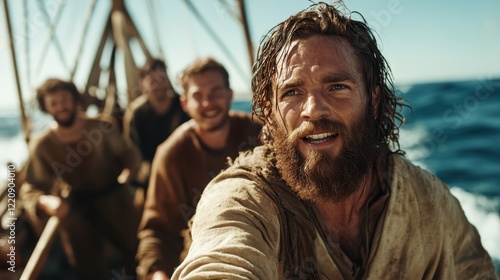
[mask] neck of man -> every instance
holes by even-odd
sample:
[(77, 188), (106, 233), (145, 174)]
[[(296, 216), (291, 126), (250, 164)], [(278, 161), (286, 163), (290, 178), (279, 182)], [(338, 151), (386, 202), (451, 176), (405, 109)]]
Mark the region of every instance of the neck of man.
[[(154, 98), (149, 98), (149, 99), (151, 103), (152, 107), (156, 114), (161, 115), (165, 114), (170, 108), (172, 104), (173, 98), (165, 94), (165, 96), (164, 97), (160, 99)], [(153, 94), (155, 93), (151, 93), (149, 94)]]
[(225, 122), (221, 126), (216, 129), (212, 130), (205, 130), (197, 124), (194, 129), (196, 134), (198, 138), (203, 144), (205, 146), (213, 150), (220, 150), (225, 148), (230, 131), (231, 127), (230, 126), (230, 118), (228, 117)]
[(330, 201), (324, 201), (316, 202), (315, 205), (320, 218), (323, 222), (330, 235), (335, 242), (339, 244), (348, 257), (353, 261), (357, 263), (361, 262), (361, 248), (362, 242), (361, 233), (362, 227), (361, 222), (363, 213), (362, 209), (370, 198), (377, 195), (379, 186), (377, 177), (373, 168), (371, 168), (364, 177), (360, 184), (359, 189), (343, 202), (337, 203)]
[(58, 138), (63, 142), (65, 143), (69, 143), (79, 141), (82, 137), (82, 132), (84, 128), (85, 124), (85, 118), (77, 113), (77, 115), (72, 125), (67, 127), (56, 124), (53, 130)]

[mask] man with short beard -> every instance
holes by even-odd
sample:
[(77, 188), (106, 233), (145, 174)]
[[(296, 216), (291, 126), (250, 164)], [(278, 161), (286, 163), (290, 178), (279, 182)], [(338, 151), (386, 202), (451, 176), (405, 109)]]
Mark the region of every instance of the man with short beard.
[(30, 141), (30, 154), (26, 169), (26, 177), (20, 191), (24, 209), (38, 234), (42, 231), (46, 221), (51, 216), (59, 217), (60, 224), (59, 231), (65, 252), (70, 263), (74, 268), (77, 279), (110, 279), (111, 275), (111, 257), (103, 250), (105, 242), (109, 242), (117, 248), (129, 275), (134, 275), (136, 264), (134, 259), (138, 241), (135, 234), (138, 224), (138, 214), (133, 206), (131, 192), (125, 184), (135, 176), (140, 164), (140, 153), (126, 143), (117, 126), (97, 118), (88, 117), (78, 109), (79, 92), (73, 83), (57, 79), (48, 79), (37, 90), (36, 96), (40, 109), (53, 117), (55, 122), (51, 127)]
[(181, 106), (190, 115), (191, 119), (177, 128), (158, 148), (153, 160), (152, 168), (143, 215), (139, 229), (140, 243), (137, 256), (139, 262), (138, 273), (141, 279), (167, 279), (183, 257), (182, 251), (184, 245), (181, 231), (187, 229), (187, 223), (194, 213), (199, 197), (210, 180), (227, 167), (228, 158), (233, 159), (242, 151), (253, 149), (259, 143), (258, 138), (262, 127), (260, 123), (252, 121), (250, 114), (230, 110), (233, 94), (229, 81), (229, 74), (223, 65), (212, 58), (208, 57), (196, 60), (181, 73), (180, 82), (184, 92), (181, 98)]
[(253, 112), (265, 122), (262, 146), (236, 159), (233, 165), (211, 181), (200, 199), (192, 225), (192, 242), (188, 256), (173, 274), (174, 279), (496, 279), (491, 258), (482, 246), (477, 230), (467, 220), (458, 202), (451, 194), (447, 186), (432, 174), (417, 167), (404, 158), (398, 142), (399, 130), (403, 118), (400, 112), (404, 102), (395, 96), (389, 68), (378, 48), (373, 35), (365, 22), (352, 19), (331, 5), (318, 3), (291, 17), (271, 30), (261, 43), (252, 81), (253, 95)]

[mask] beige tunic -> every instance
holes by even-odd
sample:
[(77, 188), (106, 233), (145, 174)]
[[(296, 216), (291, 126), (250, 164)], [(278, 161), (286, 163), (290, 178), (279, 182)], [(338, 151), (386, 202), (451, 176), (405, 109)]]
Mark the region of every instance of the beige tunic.
[(478, 232), (467, 220), (459, 203), (451, 194), (447, 186), (434, 175), (413, 165), (399, 155), (391, 155), (390, 160), (390, 195), (375, 231), (365, 265), (354, 273), (350, 262), (345, 254), (332, 242), (320, 236), (329, 236), (313, 221), (317, 219), (307, 203), (300, 201), (278, 177), (277, 172), (270, 161), (270, 151), (264, 147), (257, 147), (252, 154), (239, 158), (235, 164), (217, 177), (207, 186), (198, 205), (192, 228), (193, 242), (186, 260), (175, 270), (172, 279), (312, 279), (497, 279), (491, 259), (480, 243)]

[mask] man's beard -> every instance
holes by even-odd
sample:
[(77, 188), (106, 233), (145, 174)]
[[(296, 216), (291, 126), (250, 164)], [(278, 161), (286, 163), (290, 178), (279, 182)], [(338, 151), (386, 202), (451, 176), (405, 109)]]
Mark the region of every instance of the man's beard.
[(73, 110), (70, 115), (69, 115), (67, 119), (63, 120), (59, 119), (55, 117), (54, 118), (55, 120), (58, 124), (59, 125), (63, 127), (69, 127), (73, 125), (76, 119), (77, 112), (75, 111), (77, 110)]
[[(374, 125), (374, 120), (368, 109), (348, 129), (343, 122), (323, 119), (310, 122), (289, 133), (280, 125), (270, 132), (273, 150), (276, 154), (276, 164), (284, 180), (298, 195), (302, 199), (314, 202), (330, 200), (336, 203), (344, 201), (359, 189), (368, 172), (373, 165), (376, 155)], [(336, 132), (341, 138), (342, 148), (338, 156), (333, 157), (328, 150), (320, 151), (316, 150), (310, 151), (305, 160), (297, 147), (301, 137), (316, 131)]]

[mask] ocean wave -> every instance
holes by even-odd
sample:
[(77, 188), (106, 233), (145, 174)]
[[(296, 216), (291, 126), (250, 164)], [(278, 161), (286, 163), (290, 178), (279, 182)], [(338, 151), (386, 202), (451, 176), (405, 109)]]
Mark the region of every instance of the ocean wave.
[(425, 164), (423, 160), (430, 155), (429, 148), (425, 145), (423, 145), (429, 137), (429, 132), (425, 127), (421, 126), (416, 126), (411, 129), (407, 129), (403, 128), (400, 129), (400, 137), (399, 142), (402, 150), (404, 150), (406, 154), (406, 158), (413, 162), (415, 164), (425, 169), (430, 170)]
[(481, 237), (481, 241), (484, 247), (497, 264), (500, 262), (500, 197), (488, 197), (476, 194), (470, 193), (459, 187), (452, 187), (450, 190), (460, 203), (468, 220), (476, 227)]

